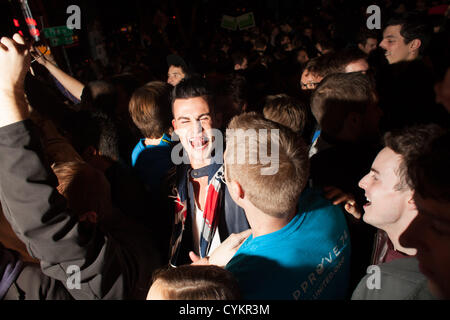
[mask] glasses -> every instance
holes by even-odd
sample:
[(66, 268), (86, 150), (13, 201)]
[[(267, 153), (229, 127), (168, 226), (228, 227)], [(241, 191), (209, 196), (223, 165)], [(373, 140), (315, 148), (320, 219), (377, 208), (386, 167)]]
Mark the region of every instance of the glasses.
[(316, 87), (319, 83), (320, 82), (310, 82), (308, 83), (301, 83), (301, 87), (303, 90), (310, 89), (315, 89)]

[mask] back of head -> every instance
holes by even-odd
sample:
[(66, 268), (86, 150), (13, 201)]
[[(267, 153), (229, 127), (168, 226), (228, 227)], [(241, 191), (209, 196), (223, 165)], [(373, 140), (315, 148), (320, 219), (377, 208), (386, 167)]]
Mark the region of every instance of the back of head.
[(153, 285), (149, 292), (147, 299), (155, 299), (154, 290), (158, 290), (158, 297), (169, 300), (236, 300), (240, 299), (240, 292), (238, 284), (232, 273), (223, 268), (213, 265), (183, 265), (176, 268), (162, 269), (155, 272), (153, 276)]
[(171, 86), (165, 82), (157, 81), (153, 81), (137, 89), (132, 96), (129, 105), (130, 114), (134, 123), (140, 130), (144, 137), (149, 138), (159, 138), (170, 129), (170, 102)]
[(268, 215), (281, 218), (289, 214), (296, 207), (299, 195), (306, 185), (309, 174), (309, 161), (304, 142), (291, 130), (272, 121), (266, 119), (255, 113), (244, 113), (231, 120), (227, 130), (227, 147), (224, 158), (225, 162), (226, 179), (238, 182), (253, 205)]
[(355, 62), (361, 60), (367, 60), (367, 55), (363, 52), (357, 48), (346, 48), (336, 52), (330, 56), (330, 64), (332, 68), (336, 68), (334, 73), (346, 73), (346, 68), (350, 63)]
[(386, 133), (384, 137), (384, 145), (392, 150), (396, 153), (402, 156), (402, 162), (397, 170), (397, 174), (399, 177), (399, 183), (395, 186), (396, 190), (415, 189), (415, 187), (408, 173), (408, 168), (411, 163), (415, 162), (424, 151), (431, 143), (431, 142), (444, 133), (444, 129), (434, 124), (430, 124), (426, 125), (422, 125), (414, 126)]
[(289, 96), (285, 94), (278, 94), (278, 95), (267, 96), (263, 112), (265, 118), (271, 120), (287, 127), (294, 131), (296, 133), (301, 134), (305, 126), (307, 119), (307, 110), (305, 105), (301, 103), (298, 99)]
[(400, 34), (404, 39), (405, 44), (409, 43), (415, 39), (419, 39), (421, 43), (419, 50), (419, 54), (423, 54), (428, 45), (430, 41), (432, 32), (431, 27), (427, 23), (422, 15), (413, 12), (409, 12), (404, 14), (395, 16), (389, 19), (385, 27), (401, 25)]
[(106, 114), (99, 112), (84, 110), (76, 113), (70, 120), (70, 122), (66, 126), (71, 136), (71, 143), (79, 154), (84, 155), (89, 147), (91, 147), (98, 151), (101, 155), (115, 161), (119, 160), (119, 153), (117, 129), (114, 123)]
[(72, 162), (57, 163), (53, 168), (53, 170), (58, 179), (59, 184), (57, 188), (60, 193), (66, 198), (69, 208), (74, 209), (81, 221), (88, 213), (95, 213), (95, 216), (101, 218), (111, 212), (112, 209), (109, 183), (103, 173), (85, 162), (74, 161)]
[(443, 133), (432, 141), (428, 141), (427, 145), (423, 148), (416, 158), (408, 162), (408, 174), (411, 184), (414, 189), (422, 198), (426, 199), (430, 198), (439, 202), (450, 203), (450, 172), (449, 168), (450, 158), (450, 132), (441, 129), (440, 133)]
[(311, 100), (311, 109), (315, 118), (320, 125), (322, 129), (328, 136), (336, 138), (340, 132), (347, 117), (352, 112), (360, 114), (364, 114), (369, 106), (376, 104), (376, 97), (373, 86), (370, 80), (366, 75), (357, 72), (355, 73), (342, 73), (332, 74), (323, 79), (313, 94)]
[(84, 89), (82, 94), (81, 101), (84, 107), (88, 109), (94, 110), (98, 110), (107, 114), (112, 115), (115, 113), (117, 105), (117, 92), (116, 88), (112, 83), (104, 81), (92, 81), (87, 84)]
[(326, 54), (314, 58), (309, 60), (305, 67), (305, 71), (306, 70), (310, 73), (314, 74), (323, 78), (330, 74), (339, 72), (334, 64), (331, 64), (331, 62), (332, 54)]

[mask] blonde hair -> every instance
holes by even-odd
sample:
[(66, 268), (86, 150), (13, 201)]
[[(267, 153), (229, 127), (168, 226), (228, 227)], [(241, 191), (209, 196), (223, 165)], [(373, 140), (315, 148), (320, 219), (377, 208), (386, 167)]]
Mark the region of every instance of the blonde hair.
[[(227, 149), (225, 155), (226, 178), (239, 183), (254, 206), (269, 215), (281, 218), (290, 213), (296, 206), (300, 194), (306, 185), (309, 174), (309, 161), (306, 150), (306, 146), (302, 139), (287, 128), (275, 122), (265, 119), (254, 112), (242, 114), (233, 118), (229, 124), (228, 129), (258, 130), (267, 129), (267, 136), (259, 135), (244, 137), (244, 141), (238, 139), (243, 137), (239, 131), (227, 130)], [(269, 166), (261, 161), (248, 161), (255, 158), (253, 153), (261, 151), (261, 146), (267, 145), (267, 150), (273, 150), (271, 146), (278, 143), (278, 171), (271, 175), (261, 174), (261, 170)], [(245, 162), (234, 160), (235, 155), (239, 157), (245, 156)], [(235, 153), (244, 145), (245, 155)], [(278, 142), (272, 135), (276, 132), (272, 130), (278, 130)], [(261, 160), (261, 153), (257, 159)]]

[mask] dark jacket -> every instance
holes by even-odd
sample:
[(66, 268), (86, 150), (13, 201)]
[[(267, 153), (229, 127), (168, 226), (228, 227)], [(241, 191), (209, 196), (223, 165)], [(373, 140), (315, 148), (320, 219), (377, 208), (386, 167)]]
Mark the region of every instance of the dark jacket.
[[(174, 174), (172, 178), (173, 194), (174, 201), (173, 206), (175, 214), (174, 226), (172, 234), (171, 247), (170, 264), (175, 266), (190, 263), (189, 255), (189, 251), (193, 251), (192, 219), (195, 206), (195, 199), (193, 191), (189, 186), (189, 182), (188, 175), (191, 168), (190, 165), (181, 164), (174, 169)], [(223, 182), (220, 192), (223, 193), (223, 201), (221, 207), (219, 219), (218, 230), (221, 242), (223, 242), (230, 234), (244, 231), (250, 228), (243, 209), (236, 204), (232, 199), (225, 184)], [(221, 166), (221, 164), (215, 164), (210, 166), (208, 174), (208, 184)], [(186, 219), (178, 219), (181, 215), (186, 209)], [(181, 237), (181, 242), (175, 242)]]
[(65, 286), (70, 276), (67, 272), (69, 266), (74, 265), (80, 268), (81, 289), (70, 289), (69, 294), (76, 299), (112, 299), (145, 298), (148, 290), (152, 272), (161, 265), (160, 257), (145, 229), (140, 225), (125, 217), (119, 212), (113, 212), (101, 227), (97, 225), (88, 225), (79, 222), (75, 214), (67, 208), (66, 200), (55, 189), (56, 178), (48, 165), (43, 162), (44, 155), (33, 123), (29, 119), (0, 128), (0, 198), (4, 214), (14, 231), (23, 242), (31, 256), (41, 261), (42, 272), (49, 277), (58, 281)]

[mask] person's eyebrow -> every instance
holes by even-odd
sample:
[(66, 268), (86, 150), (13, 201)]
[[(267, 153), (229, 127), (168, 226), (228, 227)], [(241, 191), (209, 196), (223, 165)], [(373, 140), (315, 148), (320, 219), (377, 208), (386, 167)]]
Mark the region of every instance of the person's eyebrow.
[(371, 168), (370, 171), (376, 173), (374, 174), (379, 174), (379, 171), (374, 168)]
[[(185, 116), (181, 116), (176, 119), (178, 120), (190, 120), (190, 117)], [(209, 111), (208, 113), (204, 113), (199, 115), (199, 116), (196, 117), (197, 120), (204, 116), (210, 116), (210, 115)]]
[(388, 38), (392, 39), (397, 38), (393, 35), (386, 35), (388, 36), (384, 36), (384, 38)]
[(210, 115), (209, 111), (208, 113), (204, 113), (199, 115), (197, 118), (198, 119), (199, 119), (204, 116), (210, 116)]

